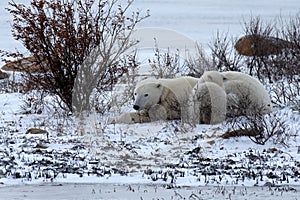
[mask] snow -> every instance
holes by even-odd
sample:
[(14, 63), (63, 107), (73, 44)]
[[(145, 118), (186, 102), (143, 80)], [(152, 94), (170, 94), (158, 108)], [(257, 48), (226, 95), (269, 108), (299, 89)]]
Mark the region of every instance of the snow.
[(281, 0), (269, 1), (258, 1), (260, 0), (246, 1), (232, 0), (228, 1), (218, 0), (190, 0), (186, 1), (178, 0), (173, 1), (169, 0), (161, 1), (156, 1), (140, 0), (135, 2), (135, 5), (133, 9), (138, 8), (142, 10), (150, 9), (151, 17), (140, 26), (169, 28), (180, 32), (192, 38), (201, 43), (207, 44), (218, 31), (229, 33), (233, 36), (241, 36), (243, 33), (241, 28), (241, 24), (252, 16), (254, 17), (259, 16), (265, 20), (272, 20), (277, 17), (281, 16), (285, 19), (299, 14), (299, 4), (297, 0), (279, 1)]
[(188, 199), (230, 199), (234, 200), (245, 199), (257, 200), (264, 199), (268, 200), (291, 199), (297, 199), (299, 194), (296, 192), (294, 187), (274, 188), (242, 187), (224, 187), (220, 186), (214, 187), (202, 187), (192, 188), (188, 187), (168, 189), (160, 185), (155, 185), (142, 184), (137, 185), (133, 184), (128, 185), (118, 184), (73, 184), (67, 183), (69, 184), (56, 184), (30, 185), (10, 187), (2, 188), (4, 196), (0, 196), (7, 199), (37, 200), (41, 199), (40, 194), (45, 194), (41, 197), (46, 200), (57, 199), (80, 199), (114, 200), (118, 199), (129, 200), (141, 200), (164, 199), (168, 200), (175, 199), (173, 200)]
[[(0, 93), (0, 199), (40, 199), (43, 194), (48, 193), (42, 199), (54, 199), (58, 196), (68, 199), (181, 199), (219, 198), (239, 199), (245, 195), (250, 199), (282, 199), (283, 195), (286, 199), (296, 199), (298, 195), (294, 188), (300, 189), (299, 175), (300, 171), (299, 128), (300, 114), (288, 108), (276, 111), (276, 116), (287, 120), (289, 131), (295, 135), (288, 140), (289, 147), (269, 141), (264, 145), (256, 144), (246, 137), (223, 139), (219, 138), (228, 128), (228, 124), (188, 126), (177, 121), (165, 122), (160, 121), (143, 124), (125, 125), (105, 125), (107, 119), (96, 115), (91, 121), (92, 125), (91, 134), (80, 135), (75, 119), (69, 116), (63, 117), (50, 107), (43, 107), (43, 114), (26, 114), (24, 104), (25, 95), (17, 93)], [(140, 48), (139, 58), (144, 62), (151, 53), (150, 45), (154, 37), (160, 37), (162, 48), (167, 48), (167, 40), (163, 40), (169, 31), (176, 33), (176, 40), (169, 39), (174, 51), (176, 46), (185, 47), (184, 42), (192, 46), (191, 40), (198, 41), (205, 49), (217, 31), (228, 33), (236, 38), (243, 34), (241, 24), (252, 16), (259, 16), (264, 20), (272, 20), (280, 15), (284, 20), (299, 15), (300, 5), (297, 0), (278, 1), (280, 0), (265, 1), (253, 0), (248, 2), (236, 0), (225, 1), (219, 0), (168, 0), (160, 1), (136, 0), (132, 9), (150, 10), (151, 16), (140, 24), (140, 28), (149, 28), (162, 31), (158, 36), (142, 34), (143, 39), (148, 39)], [(11, 17), (4, 8), (8, 6), (8, 1), (0, 1), (1, 50), (13, 51), (17, 48), (25, 52), (20, 43), (14, 41), (10, 34)], [(45, 129), (49, 134), (27, 135), (26, 130), (33, 127)], [(16, 0), (28, 5), (29, 0)], [(42, 144), (46, 149), (35, 148)], [(130, 101), (125, 109), (130, 109)], [(275, 187), (261, 187), (270, 185)]]

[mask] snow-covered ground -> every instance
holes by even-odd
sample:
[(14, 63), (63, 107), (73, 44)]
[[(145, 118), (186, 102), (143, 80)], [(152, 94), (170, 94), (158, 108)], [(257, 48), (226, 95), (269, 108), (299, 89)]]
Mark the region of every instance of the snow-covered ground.
[[(147, 199), (222, 199), (226, 198), (231, 199), (295, 199), (299, 198), (300, 172), (300, 145), (299, 130), (300, 114), (287, 108), (276, 112), (276, 117), (287, 120), (290, 136), (287, 147), (269, 141), (264, 145), (256, 144), (246, 137), (223, 139), (217, 137), (227, 130), (227, 124), (188, 126), (177, 121), (127, 125), (105, 125), (107, 119), (94, 115), (96, 123), (94, 134), (78, 135), (75, 122), (72, 117), (59, 117), (51, 107), (43, 107), (43, 114), (27, 114), (24, 100), (27, 96), (16, 93), (0, 93), (0, 199)], [(280, 16), (285, 20), (300, 14), (300, 5), (298, 0), (276, 1), (262, 1), (255, 0), (247, 2), (238, 0), (225, 1), (219, 0), (172, 0), (156, 1), (136, 0), (132, 9), (150, 10), (152, 16), (141, 23), (140, 27), (154, 27), (172, 29), (202, 44), (205, 49), (217, 31), (228, 33), (235, 37), (243, 35), (241, 24), (252, 16), (259, 16), (264, 20), (272, 20)], [(10, 17), (4, 9), (7, 5), (7, 1), (0, 1), (0, 23), (0, 49), (11, 50), (18, 48), (24, 51), (19, 43), (14, 41), (10, 35)], [(45, 129), (49, 134), (26, 134), (27, 130), (32, 127)], [(16, 0), (27, 4), (30, 0)]]
[(181, 200), (186, 199), (190, 200), (209, 199), (225, 199), (238, 200), (242, 199), (249, 200), (259, 200), (263, 199), (268, 200), (280, 200), (284, 199), (289, 200), (295, 200), (299, 199), (299, 187), (295, 187), (287, 186), (279, 188), (259, 187), (246, 187), (242, 186), (228, 187), (219, 186), (211, 187), (185, 187), (169, 189), (165, 188), (163, 185), (133, 184), (84, 184), (72, 183), (62, 184), (55, 184), (29, 185), (19, 185), (11, 187), (0, 188), (1, 194), (1, 199), (28, 200), (38, 200), (42, 199), (47, 200), (62, 199), (93, 200), (91, 199), (100, 200), (114, 200), (118, 199), (127, 200)]

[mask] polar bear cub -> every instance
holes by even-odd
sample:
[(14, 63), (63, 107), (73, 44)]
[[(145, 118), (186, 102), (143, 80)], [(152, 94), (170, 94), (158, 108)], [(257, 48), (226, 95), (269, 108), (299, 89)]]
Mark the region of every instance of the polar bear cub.
[(257, 114), (269, 114), (272, 110), (272, 105), (270, 97), (268, 93), (265, 89), (263, 85), (255, 78), (247, 74), (239, 72), (232, 71), (222, 72), (212, 71), (208, 71), (203, 74), (201, 80), (215, 83), (224, 88), (227, 98), (227, 114), (230, 116), (246, 115)]
[(203, 80), (199, 80), (196, 86), (194, 87), (190, 96), (189, 115), (190, 113), (190, 122), (197, 124), (215, 124), (220, 123), (224, 121), (226, 117), (226, 94), (224, 89), (217, 84), (212, 82), (203, 82)]
[(247, 74), (242, 73), (238, 72), (222, 72), (222, 76), (224, 77), (224, 87), (228, 97), (228, 108), (233, 115), (238, 114), (236, 115), (242, 114), (246, 115), (257, 114), (269, 114), (272, 110), (272, 105), (270, 97), (268, 93), (262, 84), (255, 78)]
[(220, 86), (221, 87), (223, 87), (224, 79), (224, 78), (220, 72), (216, 71), (205, 71), (201, 77), (200, 76), (199, 83), (201, 83), (212, 82)]

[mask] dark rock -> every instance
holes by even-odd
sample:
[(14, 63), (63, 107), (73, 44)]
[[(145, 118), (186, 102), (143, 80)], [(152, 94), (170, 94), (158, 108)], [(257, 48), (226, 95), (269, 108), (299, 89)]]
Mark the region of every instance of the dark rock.
[(292, 43), (282, 39), (274, 37), (268, 36), (256, 35), (252, 34), (254, 35), (247, 35), (240, 38), (236, 43), (234, 47), (240, 55), (249, 56), (266, 56), (274, 54), (278, 54), (284, 49), (292, 48), (293, 44)]
[(26, 133), (27, 134), (44, 134), (48, 132), (42, 129), (36, 128), (31, 128), (27, 130)]
[[(40, 65), (41, 63), (32, 56), (28, 56), (30, 57), (26, 57), (18, 59), (14, 61), (10, 61), (5, 64), (2, 68), (3, 70), (8, 71), (26, 72), (37, 73), (43, 73), (49, 70), (47, 69), (41, 69)], [(43, 60), (43, 66), (47, 66)]]
[(5, 79), (9, 77), (10, 76), (6, 73), (0, 70), (0, 79)]

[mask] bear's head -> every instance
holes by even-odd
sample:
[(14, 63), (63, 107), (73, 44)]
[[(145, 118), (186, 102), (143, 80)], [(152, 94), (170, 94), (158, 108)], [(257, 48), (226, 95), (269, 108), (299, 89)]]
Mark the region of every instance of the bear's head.
[(202, 83), (208, 82), (212, 82), (217, 84), (221, 87), (223, 87), (223, 84), (225, 80), (226, 82), (226, 78), (222, 75), (223, 74), (217, 71), (205, 71), (201, 77), (199, 78), (199, 82)]
[(162, 95), (163, 90), (163, 86), (158, 82), (149, 82), (151, 83), (147, 83), (137, 86), (134, 92), (134, 96), (135, 100), (133, 108), (136, 110), (148, 110), (152, 106), (159, 103)]

